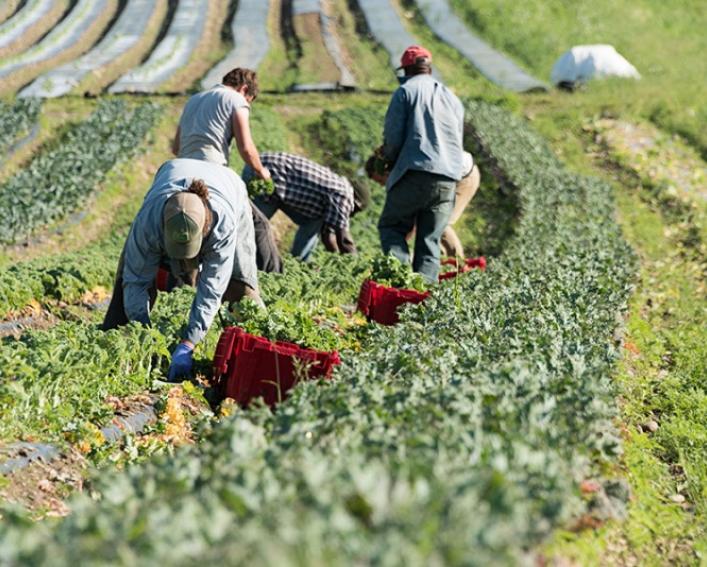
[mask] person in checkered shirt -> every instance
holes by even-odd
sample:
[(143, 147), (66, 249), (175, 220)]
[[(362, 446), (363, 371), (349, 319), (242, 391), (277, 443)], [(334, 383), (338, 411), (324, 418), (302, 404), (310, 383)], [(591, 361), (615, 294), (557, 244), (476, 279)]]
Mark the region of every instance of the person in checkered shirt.
[[(261, 161), (271, 174), (275, 187), (274, 194), (257, 196), (253, 201), (266, 217), (271, 218), (277, 210), (282, 210), (298, 227), (292, 247), (292, 255), (304, 261), (310, 257), (317, 243), (321, 239), (327, 251), (351, 255), (357, 251), (349, 229), (350, 218), (368, 205), (370, 197), (365, 185), (353, 184), (349, 180), (326, 167), (301, 156), (283, 152), (265, 152), (260, 155)], [(241, 175), (246, 183), (257, 176), (250, 166), (246, 166)]]

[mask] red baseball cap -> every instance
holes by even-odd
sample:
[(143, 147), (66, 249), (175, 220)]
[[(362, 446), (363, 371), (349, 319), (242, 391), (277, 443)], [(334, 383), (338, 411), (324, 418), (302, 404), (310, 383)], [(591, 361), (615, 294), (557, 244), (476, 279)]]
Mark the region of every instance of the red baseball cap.
[(432, 55), (430, 51), (423, 47), (418, 45), (414, 45), (407, 48), (404, 52), (401, 58), (401, 65), (398, 69), (414, 65), (419, 57), (426, 58), (431, 61)]

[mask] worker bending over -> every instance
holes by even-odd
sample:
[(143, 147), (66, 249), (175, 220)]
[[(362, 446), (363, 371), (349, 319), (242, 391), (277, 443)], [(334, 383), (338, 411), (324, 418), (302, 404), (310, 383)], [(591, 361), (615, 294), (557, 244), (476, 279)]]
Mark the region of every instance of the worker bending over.
[[(206, 161), (226, 166), (229, 161), (231, 143), (234, 138), (240, 156), (253, 170), (259, 178), (270, 179), (270, 173), (263, 165), (252, 137), (249, 120), (251, 107), (259, 92), (257, 76), (255, 71), (243, 68), (235, 68), (224, 76), (221, 83), (190, 97), (185, 106), (172, 145), (174, 156)], [(257, 268), (267, 272), (282, 272), (281, 260), (269, 221), (253, 206), (253, 218), (257, 248)]]
[(462, 176), (464, 110), (460, 100), (431, 73), (431, 53), (420, 46), (411, 46), (402, 54), (401, 67), (406, 74), (401, 79), (401, 86), (394, 92), (385, 116), (383, 153), (386, 160), (394, 164), (386, 181), (386, 200), (378, 225), (382, 249), (404, 262), (411, 261), (406, 236), (416, 226), (413, 269), (431, 283), (437, 280), (440, 261), (440, 238), (448, 224), (454, 206), (456, 185)]
[[(283, 152), (263, 152), (261, 156), (262, 163), (271, 173), (275, 188), (273, 195), (260, 195), (254, 199), (255, 205), (270, 219), (277, 210), (281, 210), (299, 227), (295, 235), (292, 247), (292, 255), (304, 261), (308, 260), (320, 237), (327, 251), (347, 254), (356, 252), (355, 244), (349, 230), (350, 218), (367, 206), (370, 197), (366, 187), (360, 184), (352, 185), (349, 180), (326, 167), (300, 156)], [(250, 166), (246, 166), (242, 174), (243, 179), (246, 183), (256, 174)]]
[(160, 267), (167, 269), (180, 282), (196, 286), (196, 293), (192, 305), (187, 326), (180, 343), (174, 351), (167, 379), (173, 381), (191, 372), (193, 349), (204, 337), (223, 301), (238, 301), (246, 295), (262, 305), (258, 287), (253, 222), (245, 186), (236, 173), (224, 166), (191, 159), (175, 159), (162, 164), (132, 225), (118, 265), (114, 291), (102, 328), (107, 331), (133, 320), (150, 325), (149, 313), (156, 296), (155, 280)]

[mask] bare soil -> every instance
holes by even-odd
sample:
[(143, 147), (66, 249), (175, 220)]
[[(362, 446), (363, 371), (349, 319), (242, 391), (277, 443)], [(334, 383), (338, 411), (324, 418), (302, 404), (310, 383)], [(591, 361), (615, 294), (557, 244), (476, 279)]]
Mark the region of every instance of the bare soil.
[(294, 31), (298, 41), (302, 48), (302, 56), (299, 61), (300, 75), (300, 82), (325, 82), (336, 83), (340, 78), (340, 73), (329, 53), (323, 40), (320, 16), (316, 13), (309, 13), (293, 17), (293, 23)]
[(49, 516), (66, 516), (70, 511), (64, 501), (69, 494), (83, 489), (85, 473), (87, 468), (87, 461), (77, 450), (70, 450), (58, 458), (53, 460), (49, 463), (35, 462), (28, 466), (6, 476), (0, 478), (0, 502), (17, 504), (31, 511), (37, 519)]

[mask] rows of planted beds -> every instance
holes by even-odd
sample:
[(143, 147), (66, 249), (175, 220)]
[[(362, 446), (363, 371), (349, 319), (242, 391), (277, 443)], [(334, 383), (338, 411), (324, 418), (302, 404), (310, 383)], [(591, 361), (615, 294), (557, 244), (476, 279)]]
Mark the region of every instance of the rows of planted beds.
[[(185, 564), (194, 562), (344, 564), (506, 564), (518, 561), (551, 530), (586, 511), (578, 486), (616, 456), (620, 446), (612, 421), (615, 410), (609, 374), (618, 352), (616, 334), (629, 292), (634, 260), (614, 221), (610, 189), (604, 183), (568, 172), (523, 121), (497, 108), (473, 102), (468, 104), (469, 143), (499, 177), (498, 193), (512, 191), (519, 214), (513, 233), (505, 236), (502, 253), (485, 273), (474, 272), (439, 287), (421, 306), (408, 309), (397, 327), (368, 326), (347, 349), (331, 383), (304, 382), (274, 412), (255, 405), (215, 424), (198, 446), (96, 479), (93, 496), (79, 495), (70, 502), (72, 513), (66, 519), (30, 524), (22, 515), (7, 511), (0, 529), (0, 563), (152, 563)], [(284, 275), (264, 278), (264, 294), (270, 302), (279, 296), (285, 303), (272, 312), (295, 305), (313, 318), (354, 299), (366, 262), (320, 255), (311, 266), (290, 267)], [(344, 160), (337, 165), (355, 172), (378, 139), (357, 139), (342, 126), (351, 118), (351, 110), (327, 113), (312, 127), (323, 155)], [(373, 211), (356, 227), (361, 243), (374, 241)], [(184, 290), (163, 303), (174, 306), (190, 297)], [(128, 326), (119, 336), (151, 332)], [(357, 331), (350, 321), (345, 337)]]
[(6, 153), (11, 149), (13, 145), (20, 141), (22, 137), (28, 134), (33, 126), (37, 123), (41, 107), (41, 101), (37, 99), (19, 99), (11, 103), (0, 101), (0, 132), (2, 135), (0, 142), (0, 164), (4, 161)]
[(40, 153), (24, 168), (0, 185), (0, 241), (6, 244), (25, 238), (38, 228), (63, 218), (75, 211), (82, 210), (87, 200), (104, 179), (106, 175), (116, 164), (133, 156), (158, 118), (161, 108), (153, 103), (132, 105), (120, 100), (102, 101), (90, 117), (71, 128), (48, 148)]
[[(37, 440), (61, 444), (75, 440), (111, 418), (113, 409), (107, 398), (140, 393), (150, 388), (154, 379), (163, 377), (171, 348), (178, 337), (193, 296), (190, 289), (176, 293), (161, 295), (153, 318), (153, 329), (145, 329), (137, 325), (109, 333), (100, 332), (95, 324), (72, 320), (62, 321), (48, 329), (29, 330), (18, 339), (8, 337), (0, 342), (0, 439), (4, 442), (20, 439)], [(294, 339), (304, 346), (323, 348), (340, 348), (357, 344), (356, 335), (344, 336), (344, 331), (353, 321), (339, 307), (345, 302), (352, 303), (356, 285), (367, 266), (364, 260), (355, 262), (325, 255), (322, 261), (332, 267), (320, 272), (319, 266), (305, 266), (291, 259), (287, 259), (287, 276), (263, 274), (261, 284), (270, 308), (266, 317), (248, 305), (241, 310), (240, 323), (252, 331), (278, 339)], [(110, 289), (127, 226), (120, 221), (110, 234), (78, 251), (23, 262), (0, 271), (0, 315), (4, 316), (18, 312), (32, 302), (39, 301), (48, 305), (62, 318), (63, 310), (52, 303), (77, 303), (99, 287)], [(254, 120), (259, 144), (263, 149), (281, 149), (286, 146), (285, 129), (274, 112), (262, 109)], [(220, 318), (206, 342), (196, 350), (200, 368), (208, 373), (213, 350), (220, 328)], [(224, 308), (223, 317), (229, 317)]]

